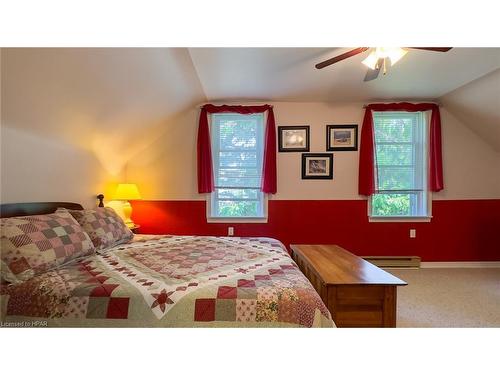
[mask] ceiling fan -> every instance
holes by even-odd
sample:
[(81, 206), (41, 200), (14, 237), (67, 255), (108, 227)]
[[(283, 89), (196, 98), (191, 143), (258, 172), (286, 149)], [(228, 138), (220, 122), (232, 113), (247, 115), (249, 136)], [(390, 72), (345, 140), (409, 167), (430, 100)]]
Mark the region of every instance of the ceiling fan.
[(388, 66), (392, 66), (404, 56), (406, 55), (409, 49), (416, 49), (437, 52), (448, 52), (453, 47), (407, 47), (403, 48), (399, 47), (376, 47), (372, 48), (368, 47), (359, 47), (347, 52), (314, 65), (318, 70), (346, 59), (362, 53), (368, 50), (371, 50), (369, 55), (361, 62), (369, 68), (365, 76), (364, 81), (370, 81), (377, 78), (381, 70), (385, 76)]

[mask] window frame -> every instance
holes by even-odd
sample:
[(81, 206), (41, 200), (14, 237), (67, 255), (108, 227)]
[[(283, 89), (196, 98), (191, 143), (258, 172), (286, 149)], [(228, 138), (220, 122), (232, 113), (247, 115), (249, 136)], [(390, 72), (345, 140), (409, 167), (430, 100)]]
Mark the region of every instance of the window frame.
[[(260, 191), (258, 193), (260, 197), (259, 201), (262, 207), (262, 216), (247, 216), (241, 217), (219, 216), (213, 216), (214, 208), (214, 203), (218, 200), (214, 198), (218, 188), (225, 188), (223, 187), (219, 187), (215, 184), (213, 192), (208, 194), (206, 200), (206, 217), (208, 223), (268, 223), (268, 195)], [(264, 155), (265, 139), (266, 113), (255, 113), (254, 115), (262, 116), (262, 129), (261, 134), (262, 148), (261, 155), (257, 155), (263, 160)], [(208, 119), (210, 132), (210, 141), (213, 142), (212, 135), (214, 133), (212, 119), (213, 114), (210, 115)], [(214, 150), (212, 148), (212, 154), (213, 170), (215, 175), (217, 169), (215, 165), (218, 158), (215, 154)], [(227, 113), (218, 113), (215, 115), (248, 116), (246, 115), (229, 112)], [(216, 183), (217, 178), (214, 178)]]
[[(423, 151), (421, 155), (424, 164), (423, 169), (423, 184), (424, 188), (423, 193), (423, 197), (425, 204), (426, 211), (425, 215), (395, 215), (389, 216), (373, 215), (373, 198), (376, 193), (369, 197), (367, 206), (369, 222), (430, 222), (432, 218), (432, 192), (427, 187), (428, 183), (429, 165), (429, 136), (430, 138), (429, 130), (430, 116), (429, 111), (421, 112), (393, 111), (386, 112), (381, 111), (377, 112), (383, 114), (412, 113), (422, 113), (423, 123)], [(373, 130), (375, 133), (375, 113), (378, 111), (373, 111)], [(374, 152), (376, 152), (376, 144), (375, 142)], [(375, 141), (375, 134), (374, 136), (374, 143)]]

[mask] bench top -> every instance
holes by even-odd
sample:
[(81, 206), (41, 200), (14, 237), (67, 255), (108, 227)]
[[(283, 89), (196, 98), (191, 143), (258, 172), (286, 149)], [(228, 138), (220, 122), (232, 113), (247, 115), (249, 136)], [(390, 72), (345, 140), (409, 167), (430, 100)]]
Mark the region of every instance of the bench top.
[(301, 257), (310, 264), (317, 274), (326, 285), (345, 285), (349, 284), (354, 285), (366, 284), (373, 285), (383, 285), (400, 286), (407, 285), (407, 283), (361, 258), (336, 245), (331, 244), (325, 245), (295, 245), (289, 245), (295, 254)]

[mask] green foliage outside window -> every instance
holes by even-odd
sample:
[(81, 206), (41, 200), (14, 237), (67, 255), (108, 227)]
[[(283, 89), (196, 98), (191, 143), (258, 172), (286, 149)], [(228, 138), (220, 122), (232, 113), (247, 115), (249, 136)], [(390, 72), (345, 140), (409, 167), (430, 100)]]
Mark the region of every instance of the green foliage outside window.
[(372, 209), (373, 215), (378, 216), (410, 216), (410, 204), (411, 200), (409, 194), (375, 194), (372, 198)]
[(257, 217), (257, 201), (219, 201), (219, 216), (224, 217)]

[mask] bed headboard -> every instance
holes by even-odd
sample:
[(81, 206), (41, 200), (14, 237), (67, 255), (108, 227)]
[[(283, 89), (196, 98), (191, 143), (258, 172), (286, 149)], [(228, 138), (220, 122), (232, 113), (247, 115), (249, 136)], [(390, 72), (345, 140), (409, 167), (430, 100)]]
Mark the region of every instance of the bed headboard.
[(47, 214), (55, 212), (59, 207), (76, 210), (82, 210), (83, 208), (80, 204), (76, 203), (66, 202), (35, 202), (31, 203), (18, 203), (0, 204), (0, 217), (3, 218), (18, 216), (39, 215), (43, 214)]

